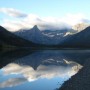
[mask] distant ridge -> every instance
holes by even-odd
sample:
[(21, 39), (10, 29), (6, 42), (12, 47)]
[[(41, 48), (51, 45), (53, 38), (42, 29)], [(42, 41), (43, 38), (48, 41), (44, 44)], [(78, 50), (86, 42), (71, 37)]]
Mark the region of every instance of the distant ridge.
[(70, 47), (80, 47), (78, 48), (83, 47), (84, 48), (85, 47), (89, 48), (88, 47), (90, 48), (90, 26), (80, 32), (70, 36), (65, 40), (63, 41), (62, 45)]
[[(66, 30), (62, 31), (59, 32), (59, 31), (54, 32), (54, 30), (51, 34), (51, 31), (47, 30), (46, 32), (41, 32), (38, 28), (36, 24), (32, 29), (28, 30), (23, 30), (13, 33), (12, 33), (8, 31), (4, 28), (1, 25), (0, 28), (0, 48), (2, 45), (6, 45), (4, 44), (18, 47), (33, 47), (38, 49), (42, 48), (46, 49), (44, 48), (90, 48), (90, 27), (88, 27), (80, 32), (76, 33), (77, 34), (68, 35), (63, 37), (62, 33), (63, 34), (66, 34)], [(54, 35), (56, 36), (50, 37), (43, 34), (48, 34), (46, 35), (50, 34), (52, 35), (53, 33), (57, 35)], [(60, 33), (60, 37), (59, 35)]]
[(18, 36), (8, 31), (4, 28), (1, 26), (0, 27), (0, 43), (3, 44), (1, 43), (10, 45), (14, 46), (25, 47), (29, 47), (27, 46), (31, 47), (29, 46), (35, 46), (37, 45), (33, 43)]
[(40, 31), (37, 26), (36, 24), (33, 28), (26, 30), (25, 29), (14, 32), (14, 34), (15, 34), (23, 38), (38, 44), (51, 45), (57, 45), (65, 38), (63, 37), (67, 32), (68, 30), (67, 29), (61, 30), (54, 30), (56, 31), (48, 30)]

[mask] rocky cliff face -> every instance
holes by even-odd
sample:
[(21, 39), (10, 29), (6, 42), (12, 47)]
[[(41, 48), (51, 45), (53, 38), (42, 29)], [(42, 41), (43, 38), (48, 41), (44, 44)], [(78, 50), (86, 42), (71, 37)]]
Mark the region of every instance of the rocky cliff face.
[(89, 26), (90, 26), (88, 23), (80, 23), (78, 24), (77, 24), (71, 28), (75, 30), (78, 32), (82, 31), (83, 30)]

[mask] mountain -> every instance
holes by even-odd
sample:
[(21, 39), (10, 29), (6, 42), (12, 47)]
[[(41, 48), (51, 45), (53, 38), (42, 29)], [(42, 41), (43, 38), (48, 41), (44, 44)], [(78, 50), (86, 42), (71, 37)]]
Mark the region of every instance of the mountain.
[(35, 42), (33, 43), (46, 44), (44, 43), (48, 41), (45, 40), (48, 40), (46, 36), (45, 37), (37, 27), (36, 24), (32, 29), (28, 30), (20, 30), (16, 32), (13, 33), (21, 37), (30, 41)]
[(73, 29), (78, 32), (79, 32), (90, 26), (90, 24), (86, 23), (80, 23), (75, 25), (71, 28)]
[(87, 28), (78, 33), (74, 34), (75, 35), (70, 35), (67, 39), (63, 41), (61, 45), (67, 47), (71, 48), (74, 47), (78, 47), (79, 48), (84, 47), (82, 48), (86, 47), (90, 47), (90, 27), (87, 27)]
[(33, 46), (37, 46), (37, 45), (31, 42), (20, 37), (8, 31), (4, 28), (1, 26), (0, 27), (0, 44), (2, 45), (6, 45), (4, 44), (14, 46), (25, 47), (27, 47), (30, 46), (28, 47)]
[(62, 48), (86, 48), (90, 47), (90, 27), (88, 27), (85, 29), (80, 31), (80, 32), (72, 34), (68, 31), (70, 30), (64, 29), (66, 30), (57, 30), (51, 31), (53, 30), (48, 30), (40, 31), (36, 25), (31, 29), (27, 30), (22, 29), (24, 30), (20, 30), (16, 32), (14, 32), (12, 33), (8, 31), (4, 28), (0, 26), (0, 46), (2, 46), (6, 44), (7, 45), (22, 47), (27, 47), (42, 48), (40, 47), (44, 48), (48, 47), (48, 48), (52, 47), (51, 48), (55, 47), (59, 48), (63, 47)]
[(67, 29), (64, 29), (60, 30), (43, 30), (42, 33), (48, 36), (52, 36), (52, 37), (56, 35), (58, 36), (61, 35), (65, 35), (66, 33), (67, 31), (68, 33)]
[(2, 47), (2, 42), (0, 40), (0, 47)]
[(61, 30), (57, 30), (51, 31), (53, 30), (48, 30), (40, 31), (37, 26), (36, 24), (32, 29), (26, 30), (25, 29), (14, 32), (14, 34), (15, 34), (23, 38), (33, 42), (35, 43), (47, 45), (58, 45), (64, 38), (65, 40), (64, 36), (64, 34), (65, 36), (68, 31), (67, 29)]

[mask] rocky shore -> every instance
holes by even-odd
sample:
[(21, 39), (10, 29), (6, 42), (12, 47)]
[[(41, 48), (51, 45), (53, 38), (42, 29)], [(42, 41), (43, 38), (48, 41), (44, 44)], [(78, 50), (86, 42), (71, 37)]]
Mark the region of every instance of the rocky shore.
[(72, 78), (65, 82), (59, 90), (90, 90), (90, 59), (89, 59), (87, 60), (86, 60), (83, 66), (83, 67), (76, 75), (72, 76)]

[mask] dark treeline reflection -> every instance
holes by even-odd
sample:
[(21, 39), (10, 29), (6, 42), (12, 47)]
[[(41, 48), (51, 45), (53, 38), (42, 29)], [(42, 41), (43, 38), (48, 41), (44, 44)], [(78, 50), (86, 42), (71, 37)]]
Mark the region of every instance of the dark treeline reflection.
[(0, 68), (1, 68), (9, 63), (14, 61), (18, 59), (19, 58), (29, 55), (34, 52), (36, 51), (25, 49), (17, 49), (15, 50), (9, 50), (11, 51), (5, 50), (6, 51), (2, 50), (0, 52), (0, 61), (1, 65), (0, 63)]
[(64, 81), (68, 80), (71, 76), (75, 74), (82, 68), (85, 61), (86, 60), (90, 58), (90, 51), (88, 50), (37, 50), (21, 49), (17, 49), (19, 50), (5, 51), (1, 51), (0, 54), (0, 74), (2, 77), (0, 79), (0, 90), (4, 89), (7, 90), (19, 90), (21, 88), (23, 90), (24, 90), (24, 87), (28, 89), (25, 90), (54, 90), (55, 88), (59, 88), (64, 82)]

